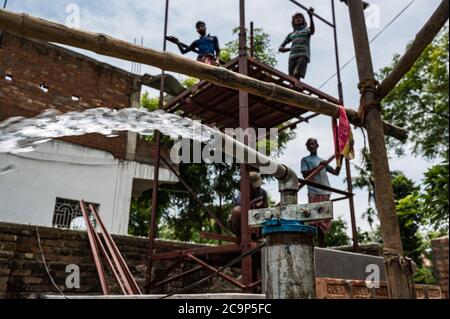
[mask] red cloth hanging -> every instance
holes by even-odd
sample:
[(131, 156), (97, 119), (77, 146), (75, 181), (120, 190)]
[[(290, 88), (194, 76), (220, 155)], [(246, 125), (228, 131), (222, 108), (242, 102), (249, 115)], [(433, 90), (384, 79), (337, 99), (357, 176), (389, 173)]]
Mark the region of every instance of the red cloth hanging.
[(336, 127), (335, 122), (333, 122), (333, 136), (335, 144), (335, 150), (337, 163), (338, 167), (342, 165), (342, 156), (350, 160), (355, 159), (354, 146), (354, 141), (350, 123), (347, 116), (345, 109), (342, 105), (339, 109), (339, 123)]

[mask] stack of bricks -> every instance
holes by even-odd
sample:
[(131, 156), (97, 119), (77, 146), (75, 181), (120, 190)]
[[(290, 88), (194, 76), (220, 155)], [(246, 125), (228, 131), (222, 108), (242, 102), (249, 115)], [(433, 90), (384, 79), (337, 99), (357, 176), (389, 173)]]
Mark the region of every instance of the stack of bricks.
[(442, 293), (444, 298), (449, 299), (449, 237), (445, 236), (432, 241), (432, 246), (434, 263), (436, 276), (441, 287)]
[(6, 298), (9, 278), (11, 274), (12, 270), (11, 260), (14, 255), (14, 251), (16, 250), (17, 236), (13, 235), (0, 233), (0, 298)]
[[(316, 291), (318, 299), (389, 299), (388, 287), (386, 282), (381, 282), (378, 287), (371, 288), (365, 281), (322, 278), (316, 278)], [(439, 286), (423, 285), (415, 285), (417, 299), (442, 299), (443, 297)]]
[[(49, 294), (58, 294), (57, 288), (53, 285), (44, 265), (38, 239), (37, 231), (35, 226), (4, 223), (0, 223), (0, 298), (37, 298)], [(40, 242), (49, 272), (58, 287), (66, 295), (101, 295), (101, 288), (86, 232), (68, 230), (53, 228), (39, 227)], [(114, 240), (138, 284), (143, 291), (149, 240), (145, 238), (113, 235)], [(190, 291), (192, 293), (236, 292), (236, 288), (231, 284), (218, 277), (213, 280), (201, 285)], [(209, 271), (200, 271), (191, 276), (176, 280), (160, 288), (152, 293), (168, 293), (185, 286), (208, 275)], [(157, 252), (165, 252), (203, 247), (204, 245), (157, 240), (156, 245)], [(78, 265), (80, 272), (80, 288), (67, 288), (66, 279), (72, 273), (66, 272), (69, 265)], [(173, 262), (173, 260), (154, 262), (154, 275), (159, 275)], [(111, 286), (112, 294), (121, 294), (115, 280), (108, 274), (107, 281)], [(190, 263), (183, 263), (170, 276), (178, 274), (195, 266)]]

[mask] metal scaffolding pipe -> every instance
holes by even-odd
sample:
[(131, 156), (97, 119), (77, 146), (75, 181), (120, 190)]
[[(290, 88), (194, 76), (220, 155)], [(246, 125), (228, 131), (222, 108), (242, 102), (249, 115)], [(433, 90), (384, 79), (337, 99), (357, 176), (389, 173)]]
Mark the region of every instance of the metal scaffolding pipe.
[(220, 133), (223, 142), (222, 149), (223, 153), (235, 159), (240, 163), (245, 163), (257, 169), (263, 174), (271, 175), (279, 181), (279, 190), (282, 194), (285, 191), (298, 191), (299, 187), (298, 182), (298, 178), (295, 172), (290, 168), (267, 156), (231, 137), (223, 133)]

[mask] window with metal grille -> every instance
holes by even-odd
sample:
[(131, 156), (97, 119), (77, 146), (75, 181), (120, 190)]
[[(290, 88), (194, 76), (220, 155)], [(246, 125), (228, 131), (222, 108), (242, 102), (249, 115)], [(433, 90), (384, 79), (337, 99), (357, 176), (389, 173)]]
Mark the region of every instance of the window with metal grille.
[[(79, 201), (75, 200), (60, 198), (56, 198), (53, 220), (53, 227), (75, 229), (84, 229), (84, 222)], [(89, 205), (93, 205), (98, 212), (100, 204), (86, 202), (86, 207), (89, 207)]]

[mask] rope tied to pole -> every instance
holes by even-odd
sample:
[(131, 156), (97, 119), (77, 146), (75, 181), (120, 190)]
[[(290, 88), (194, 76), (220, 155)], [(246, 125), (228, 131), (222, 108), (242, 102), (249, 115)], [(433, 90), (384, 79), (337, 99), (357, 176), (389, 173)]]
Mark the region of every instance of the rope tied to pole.
[(363, 80), (358, 84), (358, 88), (360, 91), (361, 95), (363, 95), (368, 92), (370, 92), (377, 93), (378, 91), (379, 82), (377, 80), (371, 79), (365, 79), (367, 80)]
[[(386, 265), (385, 269), (388, 279), (390, 275), (389, 272), (390, 267), (387, 267), (395, 262), (399, 265), (401, 272), (408, 274), (408, 278), (412, 278), (414, 274), (416, 269), (416, 265), (412, 259), (403, 255), (401, 252), (395, 249), (384, 248), (383, 250), (384, 264)], [(413, 292), (413, 296), (415, 296), (415, 289), (412, 281), (408, 281), (408, 288)]]
[(363, 123), (366, 123), (366, 119), (368, 114), (374, 109), (381, 111), (381, 101), (378, 97), (378, 92), (379, 82), (373, 79), (362, 80), (358, 85), (358, 88), (362, 97), (364, 97), (366, 93), (373, 93), (377, 98), (370, 100), (366, 102), (362, 102), (359, 110), (358, 115)]

